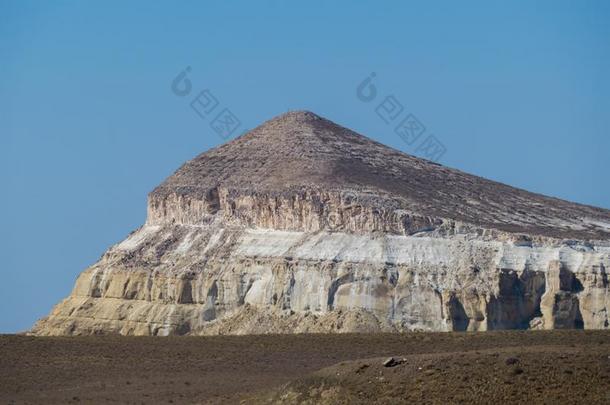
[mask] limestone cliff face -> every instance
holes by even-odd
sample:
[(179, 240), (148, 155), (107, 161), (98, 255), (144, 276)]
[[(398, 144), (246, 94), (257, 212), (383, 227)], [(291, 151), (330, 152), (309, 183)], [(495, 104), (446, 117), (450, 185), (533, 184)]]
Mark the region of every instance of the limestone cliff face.
[(428, 330), (437, 331), (463, 330), (580, 328), (609, 329), (610, 290), (607, 271), (610, 267), (610, 212), (533, 194), (472, 176), (397, 152), (307, 112), (295, 112), (273, 119), (248, 134), (188, 162), (149, 196), (147, 222), (125, 240), (109, 249), (100, 260), (80, 275), (71, 294), (33, 327), (34, 334), (100, 334), (113, 333), (143, 335), (276, 333)]

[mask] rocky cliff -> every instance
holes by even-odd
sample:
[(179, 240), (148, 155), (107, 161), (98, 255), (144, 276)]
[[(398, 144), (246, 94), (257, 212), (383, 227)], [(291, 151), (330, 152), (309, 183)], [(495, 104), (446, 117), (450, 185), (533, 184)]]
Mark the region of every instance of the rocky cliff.
[(438, 331), (462, 330), (582, 328), (609, 329), (610, 290), (607, 271), (610, 267), (610, 211), (539, 195), (467, 174), (393, 150), (309, 112), (290, 112), (267, 122), (243, 136), (200, 155), (185, 164), (149, 195), (147, 222), (120, 243), (110, 248), (100, 260), (80, 275), (71, 294), (33, 327), (32, 332), (39, 335), (115, 333), (145, 335), (433, 330)]

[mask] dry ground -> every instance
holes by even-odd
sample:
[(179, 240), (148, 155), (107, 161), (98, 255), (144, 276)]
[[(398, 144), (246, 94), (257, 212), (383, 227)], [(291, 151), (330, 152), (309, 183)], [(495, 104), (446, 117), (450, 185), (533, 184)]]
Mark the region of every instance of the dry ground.
[[(555, 331), (545, 332), (507, 331), (482, 333), (439, 333), (316, 335), (221, 336), (213, 337), (54, 337), (0, 336), (0, 403), (7, 403), (224, 403), (254, 402), (395, 403), (406, 402), (451, 403), (610, 403), (610, 331)], [(405, 361), (394, 367), (382, 367), (382, 360), (390, 355)]]

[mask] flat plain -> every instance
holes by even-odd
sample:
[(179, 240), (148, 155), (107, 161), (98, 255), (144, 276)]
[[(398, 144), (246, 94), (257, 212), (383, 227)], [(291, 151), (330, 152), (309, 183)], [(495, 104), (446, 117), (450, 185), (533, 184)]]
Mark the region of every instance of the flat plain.
[[(469, 333), (342, 334), (158, 337), (89, 336), (83, 337), (36, 337), (17, 335), (0, 335), (0, 403), (335, 403), (488, 403), (498, 401), (509, 403), (610, 403), (610, 331), (555, 330), (551, 331), (504, 331)], [(398, 363), (388, 368), (382, 364), (390, 356)]]

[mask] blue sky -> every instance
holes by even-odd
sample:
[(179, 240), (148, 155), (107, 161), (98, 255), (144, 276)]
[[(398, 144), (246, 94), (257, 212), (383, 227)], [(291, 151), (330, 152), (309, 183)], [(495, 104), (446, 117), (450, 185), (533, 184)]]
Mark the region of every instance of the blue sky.
[[(235, 134), (290, 109), (307, 109), (408, 153), (414, 153), (417, 145), (407, 145), (375, 112), (376, 104), (391, 94), (447, 148), (440, 163), (526, 189), (582, 203), (610, 208), (610, 74), (610, 3), (602, 1), (443, 2), (311, 1), (126, 2), (0, 1), (0, 180), (4, 189), (0, 203), (0, 245), (2, 280), (0, 284), (0, 333), (27, 329), (70, 291), (77, 274), (97, 260), (103, 251), (143, 223), (147, 193), (189, 158), (224, 141), (210, 127), (210, 120), (199, 117), (189, 106), (190, 98), (173, 95), (171, 81), (188, 65), (194, 95), (206, 88), (243, 123)], [(356, 98), (356, 87), (373, 71), (379, 99), (367, 104)]]

